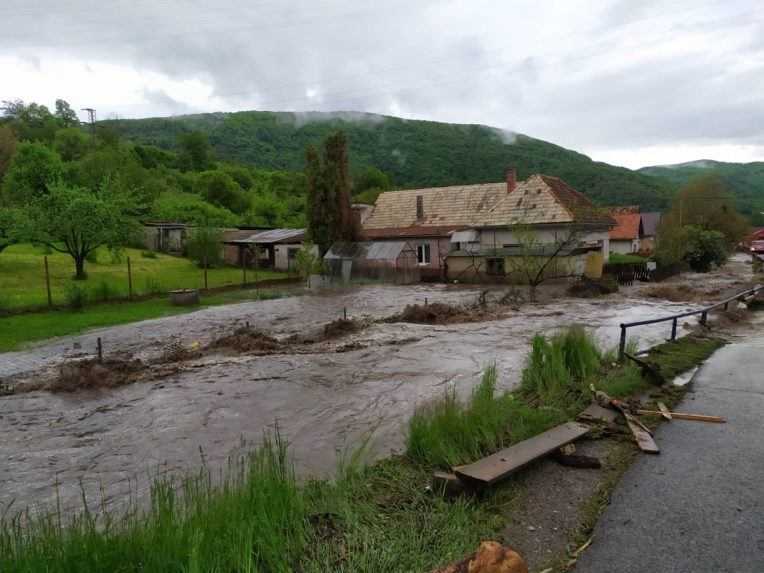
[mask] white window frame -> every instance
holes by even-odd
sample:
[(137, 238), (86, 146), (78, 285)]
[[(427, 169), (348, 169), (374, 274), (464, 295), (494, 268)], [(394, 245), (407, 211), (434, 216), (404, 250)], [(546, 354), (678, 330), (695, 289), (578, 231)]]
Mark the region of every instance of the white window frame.
[(429, 243), (424, 243), (417, 245), (417, 261), (420, 266), (429, 265), (431, 264), (431, 247)]

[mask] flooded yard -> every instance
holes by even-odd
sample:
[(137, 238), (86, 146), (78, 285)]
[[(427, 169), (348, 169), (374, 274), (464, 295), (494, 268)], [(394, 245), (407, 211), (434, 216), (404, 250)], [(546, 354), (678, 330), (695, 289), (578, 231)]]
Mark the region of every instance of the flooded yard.
[[(449, 383), (466, 395), (486, 365), (496, 362), (502, 389), (516, 386), (532, 336), (578, 322), (591, 329), (606, 348), (618, 344), (619, 323), (658, 317), (697, 306), (639, 297), (639, 286), (620, 294), (593, 300), (559, 298), (540, 305), (524, 305), (498, 320), (442, 325), (373, 322), (363, 330), (316, 347), (315, 352), (261, 355), (209, 352), (180, 364), (170, 374), (114, 389), (60, 394), (39, 391), (0, 397), (0, 506), (51, 505), (59, 498), (64, 506), (77, 506), (81, 500), (80, 483), (91, 501), (121, 502), (129, 495), (144, 497), (151, 474), (196, 469), (206, 462), (215, 472), (232, 452), (246, 443), (255, 443), (276, 423), (289, 442), (301, 475), (332, 474), (342, 452), (355, 447), (371, 432), (371, 453), (377, 457), (402, 449), (406, 423), (416, 405), (441, 395)], [(368, 286), (322, 295), (310, 295), (212, 308), (185, 315), (111, 328), (54, 341), (22, 352), (0, 354), (0, 375), (6, 380), (32, 380), (49, 376), (63, 360), (92, 355), (97, 337), (102, 337), (107, 356), (132, 356), (145, 360), (160, 358), (168, 341), (206, 344), (246, 323), (278, 339), (306, 334), (343, 315), (382, 318), (401, 311), (406, 304), (429, 302), (472, 303), (480, 293), (477, 289), (421, 285), (412, 287)], [(638, 331), (641, 346), (659, 343), (669, 335), (668, 324), (645, 327)]]

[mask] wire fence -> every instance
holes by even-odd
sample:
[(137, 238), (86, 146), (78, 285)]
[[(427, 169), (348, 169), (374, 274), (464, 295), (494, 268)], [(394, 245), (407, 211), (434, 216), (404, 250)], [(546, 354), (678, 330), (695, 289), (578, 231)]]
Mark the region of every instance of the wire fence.
[(164, 296), (174, 290), (193, 289), (210, 292), (239, 288), (251, 288), (295, 282), (298, 276), (293, 273), (281, 272), (258, 268), (226, 266), (203, 268), (186, 259), (154, 256), (147, 252), (138, 257), (127, 256), (115, 261), (86, 263), (87, 279), (74, 280), (72, 260), (54, 256), (36, 257), (22, 266), (10, 268), (0, 268), (0, 313), (5, 314), (69, 307), (78, 308), (92, 304), (122, 301), (135, 301)]

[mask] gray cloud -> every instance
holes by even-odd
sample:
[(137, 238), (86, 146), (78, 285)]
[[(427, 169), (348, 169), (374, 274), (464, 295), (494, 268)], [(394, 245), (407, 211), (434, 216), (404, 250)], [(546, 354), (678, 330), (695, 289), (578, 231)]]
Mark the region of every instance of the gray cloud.
[[(211, 88), (208, 106), (151, 84), (142, 87), (144, 104), (126, 104), (115, 92), (103, 113), (162, 115), (221, 109), (295, 110), (298, 122), (312, 119), (304, 112), (350, 110), (468, 123), (481, 123), (546, 139), (589, 153), (617, 149), (627, 152), (658, 145), (755, 145), (764, 160), (764, 81), (764, 18), (756, 0), (605, 1), (594, 10), (588, 0), (573, 0), (554, 4), (525, 0), (510, 3), (485, 0), (444, 2), (396, 0), (380, 3), (328, 0), (313, 3), (267, 0), (245, 3), (227, 0), (217, 2), (122, 0), (105, 5), (89, 0), (71, 0), (67, 2), (7, 0), (0, 8), (0, 51), (33, 62), (51, 55), (87, 64), (105, 62), (157, 74), (179, 82), (199, 81)], [(3, 84), (0, 97), (26, 97)], [(58, 95), (51, 84), (50, 102)]]

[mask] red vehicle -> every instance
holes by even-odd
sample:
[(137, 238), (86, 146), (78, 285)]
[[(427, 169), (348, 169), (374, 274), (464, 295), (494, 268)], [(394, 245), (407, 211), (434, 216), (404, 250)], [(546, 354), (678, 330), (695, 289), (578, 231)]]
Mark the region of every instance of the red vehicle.
[(764, 240), (755, 240), (751, 242), (750, 251), (753, 253), (760, 254), (764, 254)]

